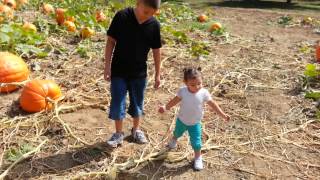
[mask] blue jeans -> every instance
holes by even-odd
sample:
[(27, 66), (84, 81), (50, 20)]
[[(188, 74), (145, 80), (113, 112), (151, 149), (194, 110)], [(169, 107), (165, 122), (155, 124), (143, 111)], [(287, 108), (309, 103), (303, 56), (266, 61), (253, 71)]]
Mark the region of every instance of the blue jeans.
[(125, 118), (126, 114), (126, 96), (128, 91), (129, 93), (130, 104), (128, 110), (128, 114), (132, 116), (133, 118), (142, 116), (143, 114), (144, 97), (144, 93), (146, 86), (146, 78), (132, 79), (114, 77), (112, 78), (111, 79), (111, 102), (109, 114), (109, 118), (113, 120), (122, 120)]
[(199, 151), (201, 150), (202, 142), (201, 138), (202, 130), (200, 122), (194, 125), (189, 126), (184, 124), (179, 118), (177, 118), (176, 123), (175, 129), (173, 135), (174, 133), (174, 137), (178, 139), (178, 138), (182, 136), (186, 130), (188, 131), (190, 138), (190, 140), (192, 147), (195, 151)]

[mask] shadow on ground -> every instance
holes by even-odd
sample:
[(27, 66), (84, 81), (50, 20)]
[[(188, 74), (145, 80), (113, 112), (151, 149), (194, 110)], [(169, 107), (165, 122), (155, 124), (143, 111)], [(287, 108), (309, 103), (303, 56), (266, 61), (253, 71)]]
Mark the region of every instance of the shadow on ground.
[(65, 171), (70, 170), (79, 166), (85, 165), (93, 161), (97, 162), (110, 156), (113, 149), (106, 146), (106, 143), (101, 142), (90, 146), (73, 151), (54, 155), (42, 158), (34, 159), (29, 159), (17, 165), (10, 173), (8, 177), (10, 179), (19, 179), (17, 178), (27, 179), (43, 175), (44, 174), (60, 174)]

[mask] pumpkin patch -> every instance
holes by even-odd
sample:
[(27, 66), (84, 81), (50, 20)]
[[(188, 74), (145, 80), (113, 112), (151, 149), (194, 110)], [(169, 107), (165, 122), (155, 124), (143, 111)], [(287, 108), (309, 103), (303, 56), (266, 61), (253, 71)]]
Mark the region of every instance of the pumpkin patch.
[[(0, 83), (8, 83), (21, 82), (27, 80), (29, 75), (29, 72), (27, 64), (19, 57), (13, 54), (6, 52), (0, 52)], [(0, 93), (7, 92), (5, 93), (10, 92), (16, 90), (18, 87), (14, 85), (5, 85), (7, 86), (0, 87)]]
[(52, 109), (53, 105), (50, 101), (51, 100), (56, 100), (60, 98), (62, 96), (60, 88), (54, 81), (50, 80), (33, 80), (29, 82), (28, 82), (23, 89), (23, 90), (20, 97), (20, 104), (23, 110), (27, 111), (28, 112), (38, 112), (44, 110), (48, 110)]

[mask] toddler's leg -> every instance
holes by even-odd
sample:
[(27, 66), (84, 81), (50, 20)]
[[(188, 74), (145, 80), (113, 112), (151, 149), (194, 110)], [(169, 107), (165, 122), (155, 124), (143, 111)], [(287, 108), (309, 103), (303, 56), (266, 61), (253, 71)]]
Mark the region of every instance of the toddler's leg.
[(174, 137), (176, 140), (183, 135), (184, 132), (186, 131), (187, 127), (185, 124), (183, 124), (179, 118), (177, 118), (176, 123), (175, 129), (173, 133)]
[(192, 126), (188, 126), (188, 130), (192, 147), (194, 150), (195, 156), (194, 167), (196, 170), (200, 170), (203, 169), (203, 166), (201, 154), (201, 149), (202, 143), (201, 136), (202, 132), (201, 125), (200, 123), (197, 124)]
[(169, 149), (175, 149), (177, 145), (177, 139), (182, 136), (186, 129), (186, 125), (182, 123), (180, 119), (178, 118), (177, 117), (175, 129), (173, 133), (173, 137), (172, 138), (168, 144)]

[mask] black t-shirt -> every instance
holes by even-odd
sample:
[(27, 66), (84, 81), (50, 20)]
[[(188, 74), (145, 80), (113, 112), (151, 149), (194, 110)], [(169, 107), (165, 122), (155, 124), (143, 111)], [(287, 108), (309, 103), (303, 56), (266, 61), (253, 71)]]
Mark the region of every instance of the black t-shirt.
[(134, 13), (134, 8), (127, 8), (116, 13), (107, 32), (107, 35), (110, 36), (116, 40), (116, 45), (113, 54), (112, 62), (111, 67), (111, 77), (134, 78), (145, 78), (147, 75), (147, 58), (150, 48), (157, 49), (161, 47), (160, 25), (158, 21), (153, 17), (149, 19), (141, 24), (139, 24)]

